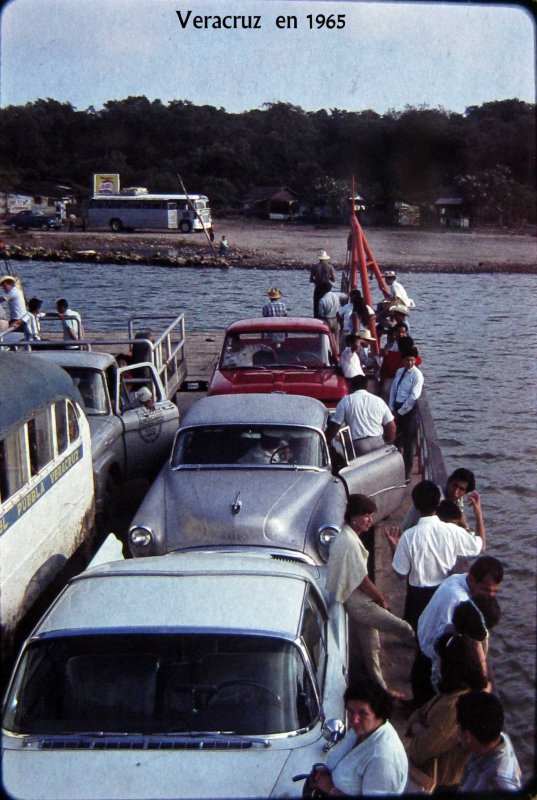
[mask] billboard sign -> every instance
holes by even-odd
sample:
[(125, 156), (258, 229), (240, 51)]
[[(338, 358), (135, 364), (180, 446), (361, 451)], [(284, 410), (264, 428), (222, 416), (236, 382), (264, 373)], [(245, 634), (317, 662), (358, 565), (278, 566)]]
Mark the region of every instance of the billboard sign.
[(100, 173), (98, 174), (94, 174), (93, 179), (93, 195), (105, 195), (120, 194), (120, 174)]

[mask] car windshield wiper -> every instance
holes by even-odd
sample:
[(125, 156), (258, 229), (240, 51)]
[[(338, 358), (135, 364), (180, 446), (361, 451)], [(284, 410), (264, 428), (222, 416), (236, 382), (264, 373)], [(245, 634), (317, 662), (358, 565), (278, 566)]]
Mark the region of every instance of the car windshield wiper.
[(266, 747), (272, 746), (270, 740), (264, 738), (239, 734), (237, 734), (233, 731), (227, 730), (225, 731), (168, 731), (149, 734), (151, 736), (155, 736), (170, 737), (175, 736), (192, 739), (212, 738), (216, 739), (220, 738), (231, 737), (236, 740), (261, 744)]

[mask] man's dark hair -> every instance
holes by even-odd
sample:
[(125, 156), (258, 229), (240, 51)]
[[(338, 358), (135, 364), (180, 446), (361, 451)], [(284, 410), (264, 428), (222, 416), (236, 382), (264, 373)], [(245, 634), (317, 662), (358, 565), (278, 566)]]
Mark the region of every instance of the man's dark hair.
[(57, 300), (56, 305), (57, 309), (62, 308), (66, 309), (68, 308), (68, 304), (67, 299), (63, 298)]
[(398, 340), (397, 346), (402, 358), (412, 355), (412, 350), (415, 349), (414, 345), (414, 341), (411, 336), (407, 336), (402, 338)]
[(435, 513), (439, 503), (441, 495), (440, 490), (434, 482), (427, 480), (421, 480), (412, 490), (411, 496), (414, 507), (423, 515), (430, 515)]
[(472, 601), (462, 601), (455, 608), (453, 614), (452, 622), (455, 629), (458, 634), (465, 634), (475, 641), (485, 641), (489, 629), (483, 614)]
[(403, 354), (403, 358), (411, 357), (416, 358), (419, 356), (419, 352), (417, 347), (416, 346), (412, 346)]
[(501, 618), (501, 609), (498, 601), (495, 596), (484, 595), (472, 599), (472, 603), (477, 607), (483, 616), (487, 629), (490, 630), (494, 628), (499, 622)]
[(368, 704), (375, 715), (385, 721), (389, 719), (393, 711), (393, 699), (386, 689), (372, 679), (365, 678), (349, 685), (344, 694), (344, 703), (346, 704), (350, 701), (360, 701)]
[(37, 311), (42, 307), (43, 303), (43, 301), (38, 298), (32, 297), (28, 302), (28, 310), (31, 312)]
[(362, 494), (351, 494), (348, 499), (344, 517), (345, 522), (350, 523), (351, 517), (359, 515), (373, 513), (377, 511), (377, 507), (373, 500), (366, 495)]
[(408, 330), (408, 324), (402, 321), (400, 321), (393, 326), (393, 330), (396, 331), (396, 330), (404, 328), (407, 332)]
[(348, 379), (349, 388), (351, 393), (360, 389), (366, 388), (367, 384), (367, 376), (363, 375), (357, 375)]
[(461, 467), (456, 469), (452, 472), (448, 478), (447, 482), (448, 484), (453, 480), (466, 482), (468, 486), (467, 492), (473, 492), (475, 489), (475, 476), (473, 472), (469, 469)]
[(462, 519), (462, 511), (459, 505), (453, 501), (445, 499), (439, 503), (436, 514), (444, 522), (449, 522), (456, 523)]
[(345, 344), (350, 347), (356, 340), (360, 338), (357, 333), (350, 333), (345, 336)]
[(499, 739), (504, 723), (504, 714), (501, 702), (495, 695), (485, 691), (472, 691), (458, 698), (456, 706), (457, 721), (463, 731), (469, 731), (481, 745), (488, 745)]
[(474, 561), (469, 570), (469, 575), (471, 575), (475, 581), (480, 582), (489, 576), (495, 583), (499, 584), (503, 579), (503, 566), (499, 560), (491, 556), (485, 555)]
[(439, 689), (441, 693), (450, 693), (464, 689), (481, 690), (486, 688), (488, 681), (484, 673), (474, 645), (470, 637), (457, 633), (446, 632), (435, 642), (435, 649), (440, 658), (440, 674)]

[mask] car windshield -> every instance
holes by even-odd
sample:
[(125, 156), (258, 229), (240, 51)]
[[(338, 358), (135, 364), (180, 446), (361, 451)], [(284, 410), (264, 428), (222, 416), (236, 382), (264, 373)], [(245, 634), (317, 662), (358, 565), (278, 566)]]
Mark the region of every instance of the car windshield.
[(264, 735), (295, 731), (313, 724), (320, 712), (312, 682), (300, 650), (292, 643), (269, 636), (231, 635), (217, 632), (200, 634), (159, 632), (135, 634), (114, 633), (57, 637), (32, 643), (23, 656), (6, 704), (4, 728), (14, 733), (47, 735), (98, 732), (157, 734), (215, 731), (249, 735)]
[(172, 460), (172, 466), (227, 465), (284, 467), (295, 466), (323, 468), (328, 467), (328, 457), (324, 439), (318, 431), (297, 426), (267, 425), (211, 425), (188, 428), (180, 432), (175, 445)]
[(84, 402), (85, 410), (88, 416), (97, 415), (105, 415), (109, 413), (108, 406), (108, 398), (101, 371), (86, 368), (72, 367), (64, 367), (73, 380), (73, 382), (78, 389)]
[(219, 367), (223, 369), (248, 368), (288, 368), (299, 367), (311, 369), (335, 366), (336, 361), (328, 335), (323, 333), (303, 331), (283, 331), (274, 333), (248, 332), (228, 334), (225, 340)]

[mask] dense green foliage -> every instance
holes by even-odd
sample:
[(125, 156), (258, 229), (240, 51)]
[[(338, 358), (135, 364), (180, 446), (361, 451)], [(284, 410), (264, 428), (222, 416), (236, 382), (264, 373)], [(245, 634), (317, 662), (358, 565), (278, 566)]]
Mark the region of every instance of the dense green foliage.
[(458, 189), (473, 208), (476, 219), (492, 219), (509, 224), (535, 220), (535, 106), (513, 99), (468, 108), (464, 115), (437, 109), (411, 107), (381, 115), (369, 110), (354, 112), (335, 109), (310, 112), (286, 103), (266, 104), (263, 108), (235, 114), (210, 106), (197, 106), (181, 99), (167, 104), (141, 96), (107, 102), (101, 110), (78, 111), (69, 104), (49, 99), (0, 109), (0, 187), (6, 192), (32, 181), (49, 180), (72, 182), (90, 190), (93, 172), (120, 172), (122, 185), (147, 186), (152, 192), (178, 190), (177, 173), (181, 175), (190, 191), (207, 193), (215, 210), (240, 209), (240, 202), (250, 187), (264, 185), (286, 185), (310, 200), (323, 183), (348, 186), (350, 176), (355, 175), (357, 190), (369, 200), (390, 199), (429, 205), (442, 194)]

